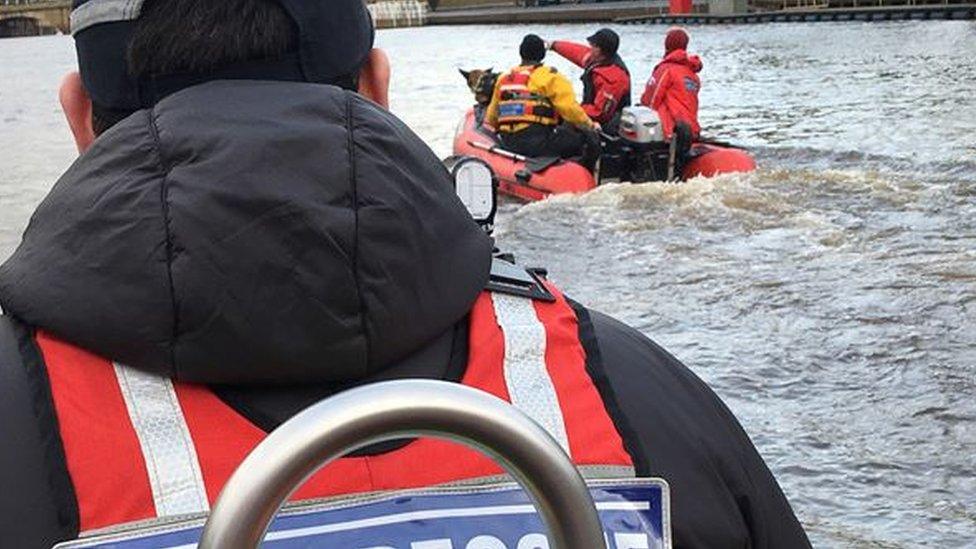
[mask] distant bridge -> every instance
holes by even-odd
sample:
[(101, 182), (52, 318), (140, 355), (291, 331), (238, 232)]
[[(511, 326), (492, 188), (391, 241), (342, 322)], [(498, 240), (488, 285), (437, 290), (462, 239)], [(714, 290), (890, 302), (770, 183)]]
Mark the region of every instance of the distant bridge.
[(70, 22), (71, 0), (0, 0), (0, 37), (15, 36), (30, 36), (60, 32), (66, 34), (70, 32)]

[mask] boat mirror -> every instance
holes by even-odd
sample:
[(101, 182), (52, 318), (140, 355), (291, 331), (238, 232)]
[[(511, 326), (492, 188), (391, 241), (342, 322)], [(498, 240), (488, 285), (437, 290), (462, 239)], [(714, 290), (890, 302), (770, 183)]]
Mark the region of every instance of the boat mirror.
[(493, 224), (497, 206), (497, 181), (489, 165), (480, 159), (470, 157), (466, 157), (458, 160), (451, 168), (456, 193), (476, 222), (483, 227), (490, 231)]

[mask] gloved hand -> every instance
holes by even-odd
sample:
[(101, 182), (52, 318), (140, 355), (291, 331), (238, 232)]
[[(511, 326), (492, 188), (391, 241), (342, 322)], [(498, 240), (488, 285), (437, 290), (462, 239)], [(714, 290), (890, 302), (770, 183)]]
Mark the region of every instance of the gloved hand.
[(552, 41), (544, 40), (544, 45), (546, 50), (551, 50), (553, 46), (553, 42)]

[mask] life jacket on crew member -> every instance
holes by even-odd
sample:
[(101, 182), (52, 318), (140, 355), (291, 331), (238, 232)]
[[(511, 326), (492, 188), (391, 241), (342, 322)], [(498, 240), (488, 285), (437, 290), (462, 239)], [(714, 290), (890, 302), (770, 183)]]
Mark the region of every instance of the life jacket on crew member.
[(583, 88), (582, 104), (589, 114), (590, 106), (597, 112), (590, 114), (602, 123), (609, 122), (625, 108), (631, 105), (630, 71), (618, 54), (608, 63), (588, 66), (581, 77)]
[[(72, 486), (82, 533), (126, 523), (207, 512), (234, 469), (267, 434), (228, 406), (208, 386), (177, 382), (104, 359), (40, 331), (33, 336), (49, 383), (56, 421)], [(547, 429), (569, 454), (585, 476), (634, 477), (633, 463), (587, 367), (587, 356), (579, 337), (578, 318), (564, 297), (551, 284), (546, 287), (556, 299), (552, 302), (486, 291), (476, 301), (469, 318), (469, 355), (461, 383), (510, 401)], [(479, 452), (440, 440), (420, 439), (378, 455), (339, 458), (314, 475), (292, 496), (294, 501), (346, 494), (396, 490), (493, 477), (504, 471)]]
[(549, 70), (540, 65), (516, 67), (501, 77), (499, 81), (498, 130), (504, 132), (512, 131), (517, 125), (528, 124), (537, 124), (547, 126), (554, 126), (559, 124), (560, 118), (551, 101), (544, 95), (532, 89), (531, 84), (532, 74), (538, 70)]

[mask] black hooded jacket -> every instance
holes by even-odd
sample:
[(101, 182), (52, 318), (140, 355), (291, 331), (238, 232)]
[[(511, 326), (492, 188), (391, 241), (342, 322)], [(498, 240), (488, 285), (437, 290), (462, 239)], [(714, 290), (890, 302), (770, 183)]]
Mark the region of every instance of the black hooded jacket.
[[(30, 334), (37, 328), (129, 366), (187, 381), (210, 384), (221, 398), (260, 427), (270, 430), (306, 406), (345, 387), (376, 380), (410, 377), (459, 380), (467, 362), (467, 313), (488, 279), (492, 245), (455, 198), (449, 176), (433, 153), (395, 117), (354, 93), (312, 83), (213, 82), (178, 92), (151, 109), (137, 112), (106, 133), (63, 175), (33, 216), (20, 246), (0, 270), (0, 420), (0, 547), (42, 547), (77, 535), (78, 519), (41, 361)], [(676, 547), (805, 547), (807, 539), (775, 481), (732, 414), (694, 374), (641, 334), (607, 317), (575, 305), (591, 374), (599, 380), (641, 474), (666, 478), (671, 486)]]

